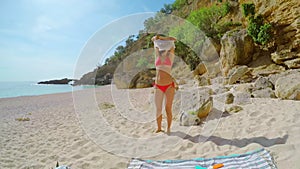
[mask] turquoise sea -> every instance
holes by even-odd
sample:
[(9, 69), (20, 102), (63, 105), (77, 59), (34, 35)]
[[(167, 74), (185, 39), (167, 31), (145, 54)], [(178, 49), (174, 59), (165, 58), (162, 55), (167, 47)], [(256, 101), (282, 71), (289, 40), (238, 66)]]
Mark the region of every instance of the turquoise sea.
[(70, 85), (47, 85), (37, 84), (37, 82), (0, 82), (0, 98), (5, 98), (23, 96), (30, 96), (48, 94), (59, 93), (66, 92), (70, 92), (74, 90), (80, 90), (86, 88), (90, 88), (94, 86), (76, 86), (74, 87)]

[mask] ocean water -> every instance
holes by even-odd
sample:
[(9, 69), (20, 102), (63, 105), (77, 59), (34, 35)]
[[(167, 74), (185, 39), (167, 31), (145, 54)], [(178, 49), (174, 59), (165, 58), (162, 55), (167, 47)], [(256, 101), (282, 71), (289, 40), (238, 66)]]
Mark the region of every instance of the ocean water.
[(30, 96), (48, 94), (70, 92), (74, 90), (81, 90), (81, 89), (93, 87), (94, 86), (76, 86), (74, 87), (70, 85), (47, 85), (37, 84), (37, 82), (0, 82), (0, 98), (5, 98), (23, 96)]

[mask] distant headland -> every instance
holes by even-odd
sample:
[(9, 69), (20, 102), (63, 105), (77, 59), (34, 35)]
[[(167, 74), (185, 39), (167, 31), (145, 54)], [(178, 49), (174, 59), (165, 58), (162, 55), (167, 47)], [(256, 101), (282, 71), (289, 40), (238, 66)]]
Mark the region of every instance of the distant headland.
[(72, 79), (64, 78), (62, 79), (56, 80), (42, 81), (38, 82), (38, 84), (57, 84), (61, 85), (70, 84), (70, 82), (75, 81), (76, 81), (76, 79)]

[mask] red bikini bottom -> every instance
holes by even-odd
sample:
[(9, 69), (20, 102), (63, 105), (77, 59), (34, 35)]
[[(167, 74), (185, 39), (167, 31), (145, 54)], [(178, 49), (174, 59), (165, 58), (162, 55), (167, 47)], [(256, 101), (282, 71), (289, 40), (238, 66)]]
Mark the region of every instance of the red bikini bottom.
[(155, 86), (160, 89), (163, 93), (165, 93), (167, 89), (171, 86), (175, 88), (175, 85), (173, 81), (172, 83), (171, 83), (167, 85), (159, 85), (155, 83), (154, 82), (154, 86)]

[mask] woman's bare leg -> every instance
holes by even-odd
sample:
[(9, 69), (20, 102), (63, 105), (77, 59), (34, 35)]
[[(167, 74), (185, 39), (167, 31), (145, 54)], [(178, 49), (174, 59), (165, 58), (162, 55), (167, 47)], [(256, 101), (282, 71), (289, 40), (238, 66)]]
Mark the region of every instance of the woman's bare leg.
[(156, 114), (157, 128), (156, 132), (158, 132), (162, 131), (161, 127), (162, 119), (162, 106), (163, 102), (164, 94), (160, 89), (155, 89), (155, 96), (154, 100), (155, 98)]
[(167, 133), (170, 133), (171, 132), (172, 116), (172, 106), (175, 93), (175, 88), (171, 86), (170, 86), (165, 93), (166, 97), (166, 104), (165, 106), (167, 118)]

